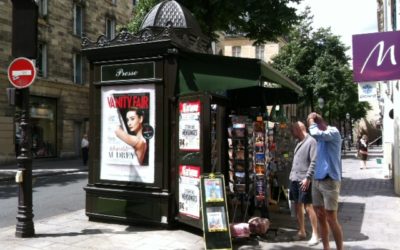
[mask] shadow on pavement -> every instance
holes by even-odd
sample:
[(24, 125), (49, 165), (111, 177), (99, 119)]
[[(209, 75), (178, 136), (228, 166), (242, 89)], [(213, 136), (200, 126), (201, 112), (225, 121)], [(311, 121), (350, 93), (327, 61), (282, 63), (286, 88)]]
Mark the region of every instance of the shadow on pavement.
[(361, 233), (361, 229), (364, 218), (365, 210), (365, 203), (339, 202), (338, 219), (342, 226), (344, 241), (364, 241), (370, 238), (366, 235)]
[[(397, 197), (394, 192), (393, 188), (394, 184), (392, 179), (387, 179), (369, 178), (361, 179), (343, 178), (342, 180), (340, 196), (344, 197), (349, 196), (369, 197), (378, 195), (381, 196), (393, 197)], [(368, 170), (362, 170), (367, 172)]]
[[(121, 232), (113, 232), (113, 230), (107, 229), (85, 229), (80, 232), (59, 233), (40, 234), (35, 234), (35, 238), (55, 237), (63, 237), (68, 236), (72, 237), (82, 235), (94, 235), (108, 233), (112, 233), (116, 234)], [(127, 232), (126, 232), (124, 233), (129, 233)]]
[[(50, 186), (56, 184), (60, 186), (65, 186), (83, 179), (88, 179), (88, 173), (74, 173), (72, 174), (55, 175), (49, 176), (41, 176), (33, 177), (33, 183), (32, 188), (33, 186), (33, 192), (35, 192), (35, 187), (43, 187)], [(0, 186), (0, 199), (6, 199), (12, 197), (18, 196), (18, 185), (14, 181), (10, 182), (3, 182)]]
[(68, 236), (72, 237), (82, 235), (91, 235), (112, 234), (132, 234), (145, 232), (158, 231), (163, 229), (164, 228), (156, 227), (144, 227), (130, 226), (128, 224), (126, 229), (122, 231), (117, 231), (110, 229), (106, 228), (100, 229), (99, 228), (95, 229), (85, 229), (80, 231), (82, 232), (69, 232), (59, 233), (35, 234), (36, 239), (37, 238), (54, 237), (63, 237)]

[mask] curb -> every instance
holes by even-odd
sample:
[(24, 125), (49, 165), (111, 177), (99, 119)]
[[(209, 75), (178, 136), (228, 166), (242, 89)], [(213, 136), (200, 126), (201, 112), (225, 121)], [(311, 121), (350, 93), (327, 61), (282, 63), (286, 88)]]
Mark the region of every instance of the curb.
[[(67, 174), (79, 172), (88, 172), (88, 169), (86, 168), (84, 169), (77, 169), (67, 170), (53, 171), (49, 171), (43, 170), (45, 171), (41, 172), (32, 173), (32, 178), (36, 177), (49, 176), (53, 176)], [(2, 182), (14, 182), (16, 171), (15, 169), (12, 174), (8, 174), (1, 176), (1, 170), (0, 173), (0, 186)]]

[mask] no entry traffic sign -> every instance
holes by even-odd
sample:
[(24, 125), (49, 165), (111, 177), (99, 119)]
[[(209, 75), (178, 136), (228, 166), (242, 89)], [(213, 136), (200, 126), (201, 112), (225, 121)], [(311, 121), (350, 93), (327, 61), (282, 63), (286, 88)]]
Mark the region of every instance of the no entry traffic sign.
[(30, 59), (23, 57), (18, 57), (11, 62), (8, 68), (8, 78), (10, 82), (14, 87), (19, 88), (26, 88), (30, 86), (33, 82), (35, 80), (36, 74), (36, 69), (34, 63)]

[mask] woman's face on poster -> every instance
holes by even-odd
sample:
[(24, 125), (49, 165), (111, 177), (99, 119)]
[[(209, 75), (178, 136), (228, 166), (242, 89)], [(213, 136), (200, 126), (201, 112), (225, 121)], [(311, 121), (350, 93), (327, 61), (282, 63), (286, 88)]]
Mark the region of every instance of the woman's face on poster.
[(128, 111), (126, 116), (127, 118), (127, 123), (128, 127), (131, 132), (135, 132), (139, 130), (141, 127), (142, 118), (141, 117), (137, 115), (136, 111)]

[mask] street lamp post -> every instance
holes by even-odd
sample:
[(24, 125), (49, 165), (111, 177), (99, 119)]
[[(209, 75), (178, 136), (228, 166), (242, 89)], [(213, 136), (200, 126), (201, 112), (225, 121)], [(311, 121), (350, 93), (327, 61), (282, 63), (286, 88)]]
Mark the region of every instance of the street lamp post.
[[(322, 113), (324, 105), (325, 103), (324, 104), (324, 100), (321, 96), (319, 99), (318, 97), (317, 103), (318, 101), (318, 106), (320, 110), (321, 113)], [(324, 114), (322, 114), (320, 114), (322, 115)]]
[(29, 103), (29, 89), (23, 89), (21, 97), (22, 101), (19, 107), (21, 111), (20, 122), (21, 137), (22, 141), (20, 145), (20, 153), (17, 157), (18, 173), (16, 179), (18, 182), (19, 187), (18, 202), (18, 209), (16, 231), (15, 233), (16, 237), (33, 237), (35, 233), (33, 220), (32, 197), (32, 173), (31, 134), (29, 111), (28, 107)]
[(346, 138), (348, 142), (348, 148), (350, 151), (352, 140), (352, 126), (351, 115), (348, 113), (346, 113), (346, 129), (347, 135), (346, 133)]

